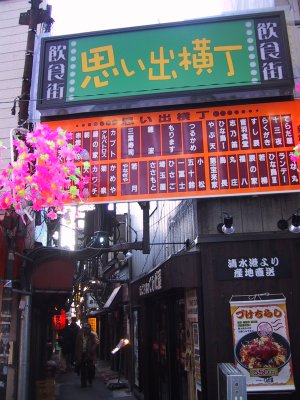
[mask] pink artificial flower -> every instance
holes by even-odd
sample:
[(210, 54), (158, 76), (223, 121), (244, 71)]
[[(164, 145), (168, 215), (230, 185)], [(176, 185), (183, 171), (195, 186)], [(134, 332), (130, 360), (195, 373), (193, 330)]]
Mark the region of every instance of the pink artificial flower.
[[(0, 172), (0, 185), (6, 188), (6, 192), (4, 191), (0, 193), (0, 204), (4, 208), (8, 208), (12, 206), (19, 211), (26, 206), (27, 201), (31, 201), (34, 210), (39, 210), (46, 206), (56, 207), (55, 209), (62, 209), (65, 203), (73, 200), (80, 199), (80, 190), (86, 180), (77, 164), (82, 164), (80, 154), (84, 154), (85, 163), (89, 155), (79, 146), (73, 146), (70, 142), (72, 138), (72, 133), (65, 131), (61, 128), (52, 131), (47, 125), (42, 125), (26, 135), (26, 141), (19, 139), (14, 142), (17, 149), (19, 156), (16, 162), (15, 162), (5, 170)], [(78, 187), (78, 192), (74, 190), (70, 191), (71, 181), (73, 186)], [(54, 217), (55, 211), (49, 215)], [(30, 149), (26, 144), (30, 144)]]
[(52, 209), (46, 214), (47, 216), (47, 217), (51, 219), (52, 220), (58, 219), (56, 218), (58, 217), (56, 212)]
[(298, 159), (299, 161), (299, 156), (294, 156), (296, 155), (292, 154), (290, 156), (291, 161), (295, 163), (297, 163)]

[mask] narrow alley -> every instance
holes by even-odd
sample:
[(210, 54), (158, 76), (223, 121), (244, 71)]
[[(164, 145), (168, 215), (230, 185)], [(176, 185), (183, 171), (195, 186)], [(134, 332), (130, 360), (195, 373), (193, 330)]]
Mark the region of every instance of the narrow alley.
[(0, 400), (248, 400), (300, 400), (300, 30), (300, 0), (275, 0), (143, 1), (0, 0)]
[(86, 388), (82, 388), (80, 382), (80, 377), (72, 370), (65, 372), (59, 372), (56, 377), (55, 382), (55, 399), (58, 400), (100, 400), (116, 399), (133, 400), (136, 398), (130, 393), (127, 382), (122, 376), (119, 380), (119, 382), (124, 383), (123, 387), (119, 389), (109, 389), (109, 387), (113, 387), (118, 381), (118, 373), (111, 370), (109, 364), (103, 361), (98, 361), (96, 365), (96, 375), (92, 385), (88, 385)]

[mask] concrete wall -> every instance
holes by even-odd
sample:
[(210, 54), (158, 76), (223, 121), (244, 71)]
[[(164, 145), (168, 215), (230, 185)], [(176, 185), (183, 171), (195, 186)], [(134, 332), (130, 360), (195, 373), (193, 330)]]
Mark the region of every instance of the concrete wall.
[[(18, 107), (14, 117), (11, 113), (11, 109), (15, 98), (21, 94), (22, 77), (23, 73), (25, 53), (27, 38), (27, 33), (28, 27), (19, 25), (19, 17), (21, 12), (26, 12), (29, 7), (28, 1), (24, 0), (5, 0), (0, 2), (0, 85), (1, 89), (0, 94), (0, 140), (2, 140), (4, 146), (9, 147), (9, 133), (11, 129), (17, 126), (17, 119)], [(1, 149), (1, 169), (10, 159), (10, 151)]]

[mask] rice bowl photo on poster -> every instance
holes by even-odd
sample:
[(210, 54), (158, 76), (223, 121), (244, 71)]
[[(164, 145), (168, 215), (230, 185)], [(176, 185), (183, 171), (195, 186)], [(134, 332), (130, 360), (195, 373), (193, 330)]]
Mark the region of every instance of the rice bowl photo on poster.
[(254, 296), (233, 296), (230, 301), (234, 346), (234, 357), (236, 366), (246, 375), (247, 387), (247, 391), (270, 391), (295, 390), (292, 367), (291, 348), (289, 338), (285, 298), (280, 297), (274, 298), (270, 294), (266, 299), (262, 299), (262, 295), (254, 300), (248, 300)]
[(291, 356), (290, 345), (284, 337), (276, 333), (273, 333), (269, 336), (264, 336), (257, 332), (252, 332), (242, 337), (235, 346), (235, 359), (241, 366), (249, 370), (256, 368), (276, 368), (279, 370), (289, 362)]

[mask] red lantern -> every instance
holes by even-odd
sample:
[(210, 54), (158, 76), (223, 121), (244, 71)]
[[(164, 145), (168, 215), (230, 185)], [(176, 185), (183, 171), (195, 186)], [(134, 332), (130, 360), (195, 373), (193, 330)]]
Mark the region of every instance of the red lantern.
[(55, 330), (61, 330), (65, 328), (66, 326), (66, 314), (65, 310), (61, 310), (60, 314), (55, 314), (53, 317), (53, 323)]

